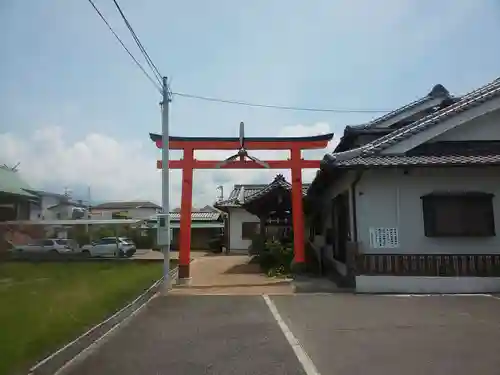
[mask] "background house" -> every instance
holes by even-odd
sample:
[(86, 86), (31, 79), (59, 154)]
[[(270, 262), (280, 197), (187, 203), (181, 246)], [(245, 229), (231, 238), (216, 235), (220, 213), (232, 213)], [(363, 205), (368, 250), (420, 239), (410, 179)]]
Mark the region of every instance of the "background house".
[(343, 138), (333, 154), (326, 155), (322, 169), (308, 191), (309, 209), (308, 215), (312, 233), (311, 240), (324, 266), (331, 268), (353, 284), (358, 292), (401, 292), (405, 293), (456, 292), (492, 292), (500, 289), (500, 219), (500, 79), (458, 98), (444, 95), (441, 102), (416, 115), (414, 108), (435, 101), (432, 93), (416, 102), (395, 111), (366, 125), (347, 128)]
[(0, 167), (0, 221), (19, 220), (25, 220), (29, 219), (30, 213), (30, 206), (37, 197), (29, 191), (30, 187), (22, 178), (16, 168), (10, 168), (4, 165)]
[(117, 202), (107, 202), (93, 206), (91, 210), (92, 219), (109, 219), (121, 217), (121, 218), (142, 219), (148, 219), (157, 214), (162, 208), (158, 205), (149, 201), (121, 201)]
[(67, 195), (38, 190), (29, 189), (28, 191), (37, 197), (37, 199), (33, 201), (30, 210), (30, 220), (66, 220), (71, 219), (86, 218), (88, 213), (88, 205), (83, 203), (82, 201), (74, 201)]
[(215, 207), (220, 209), (227, 213), (227, 225), (226, 230), (229, 235), (229, 244), (230, 250), (248, 250), (254, 236), (258, 231), (260, 220), (258, 217), (245, 210), (242, 206), (247, 198), (265, 188), (268, 184), (236, 184), (226, 200), (221, 201), (214, 204)]
[[(225, 226), (225, 214), (211, 206), (206, 206), (203, 208), (191, 212), (191, 250), (208, 250), (210, 241), (221, 236)], [(170, 226), (172, 231), (171, 246), (173, 250), (179, 250), (180, 228), (180, 214), (177, 210), (170, 213)], [(155, 214), (144, 225), (145, 227), (152, 228), (157, 228), (157, 219)]]

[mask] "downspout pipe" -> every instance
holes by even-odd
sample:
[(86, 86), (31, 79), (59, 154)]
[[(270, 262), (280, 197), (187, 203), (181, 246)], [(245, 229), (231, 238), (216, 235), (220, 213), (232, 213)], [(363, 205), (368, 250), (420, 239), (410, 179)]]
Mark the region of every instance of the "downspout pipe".
[(352, 241), (357, 243), (358, 239), (357, 226), (357, 211), (356, 188), (362, 176), (363, 172), (364, 171), (360, 170), (356, 172), (356, 176), (350, 187), (351, 193), (351, 200), (352, 210), (353, 220), (352, 237)]
[[(356, 188), (362, 176), (363, 172), (362, 170), (357, 170), (355, 178), (350, 187), (351, 193), (351, 201), (353, 221), (352, 230), (352, 236), (351, 241), (356, 244), (358, 242), (357, 211)], [(351, 258), (349, 255), (347, 259), (348, 261), (346, 265), (347, 267), (347, 275), (349, 284), (355, 288), (355, 281), (357, 270), (357, 261), (356, 255)], [(348, 260), (352, 259), (352, 262)]]

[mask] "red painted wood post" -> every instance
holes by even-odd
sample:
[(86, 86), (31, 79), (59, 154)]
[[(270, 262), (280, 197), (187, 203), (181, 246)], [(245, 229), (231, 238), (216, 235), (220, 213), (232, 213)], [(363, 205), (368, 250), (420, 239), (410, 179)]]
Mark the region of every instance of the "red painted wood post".
[(194, 150), (191, 148), (185, 148), (183, 152), (182, 186), (181, 204), (180, 225), (179, 263), (179, 275), (178, 273), (179, 280), (185, 280), (190, 278), (190, 261), (191, 239), (191, 219), (193, 183)]
[(297, 147), (291, 148), (291, 159), (292, 165), (291, 169), (292, 183), (292, 213), (294, 237), (294, 262), (297, 264), (305, 262), (304, 237), (304, 227), (303, 204), (302, 182), (301, 149)]

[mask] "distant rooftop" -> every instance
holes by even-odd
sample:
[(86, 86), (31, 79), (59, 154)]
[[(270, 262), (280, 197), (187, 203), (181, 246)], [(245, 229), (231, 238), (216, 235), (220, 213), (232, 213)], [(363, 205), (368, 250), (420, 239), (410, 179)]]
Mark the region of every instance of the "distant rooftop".
[(123, 210), (141, 208), (150, 208), (159, 209), (162, 207), (150, 201), (114, 201), (112, 202), (107, 202), (95, 205), (91, 208), (96, 209)]

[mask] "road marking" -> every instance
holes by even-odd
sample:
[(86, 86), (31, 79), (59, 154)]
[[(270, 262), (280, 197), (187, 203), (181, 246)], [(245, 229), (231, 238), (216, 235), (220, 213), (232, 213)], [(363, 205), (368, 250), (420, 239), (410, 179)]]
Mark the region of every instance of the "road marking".
[(132, 321), (132, 320), (148, 303), (159, 295), (159, 293), (156, 293), (152, 296), (141, 305), (136, 308), (132, 313), (112, 327), (101, 336), (71, 359), (68, 361), (53, 374), (56, 375), (61, 375), (65, 374), (88, 357), (98, 349), (106, 342), (111, 338), (113, 334), (117, 332), (117, 330), (124, 327)]
[(302, 347), (289, 328), (282, 318), (275, 305), (269, 297), (268, 295), (262, 295), (263, 298), (271, 312), (278, 324), (288, 342), (291, 346), (296, 356), (303, 367), (307, 375), (320, 375), (314, 364), (308, 355)]

